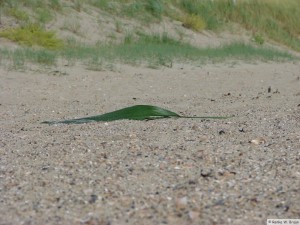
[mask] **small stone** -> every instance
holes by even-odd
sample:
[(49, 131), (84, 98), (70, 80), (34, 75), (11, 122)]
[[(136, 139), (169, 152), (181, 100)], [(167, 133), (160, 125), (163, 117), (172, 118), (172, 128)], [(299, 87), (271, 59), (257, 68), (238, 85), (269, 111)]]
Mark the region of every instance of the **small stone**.
[(199, 218), (200, 213), (196, 211), (189, 211), (188, 215), (190, 220), (194, 221), (195, 220), (198, 218)]
[(244, 133), (245, 132), (244, 128), (240, 128), (239, 131), (240, 132)]
[(42, 169), (44, 171), (48, 170), (50, 167), (48, 166), (43, 166)]
[(202, 169), (200, 173), (202, 177), (207, 178), (208, 177), (212, 177), (213, 175), (213, 170), (211, 169)]
[(193, 131), (198, 131), (199, 129), (200, 128), (196, 125), (193, 125), (192, 128)]
[(176, 208), (180, 210), (183, 209), (185, 209), (187, 205), (188, 201), (188, 198), (187, 197), (183, 197), (176, 200)]
[(224, 130), (220, 130), (219, 133), (219, 135), (225, 134), (225, 131)]
[(91, 204), (95, 203), (98, 199), (98, 196), (94, 194), (93, 193), (90, 197), (89, 202)]
[(260, 137), (257, 138), (250, 141), (250, 142), (256, 145), (265, 144), (266, 142), (266, 140), (264, 138)]

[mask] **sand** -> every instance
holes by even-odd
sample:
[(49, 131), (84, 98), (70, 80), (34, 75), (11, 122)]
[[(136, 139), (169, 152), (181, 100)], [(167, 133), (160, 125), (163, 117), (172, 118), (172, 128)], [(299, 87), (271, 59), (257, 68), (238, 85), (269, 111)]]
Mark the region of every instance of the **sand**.
[[(268, 218), (300, 218), (300, 62), (268, 63), (225, 62), (220, 64), (194, 65), (177, 64), (170, 68), (155, 69), (117, 65), (113, 71), (90, 71), (81, 66), (59, 68), (58, 71), (9, 71), (0, 67), (0, 225), (37, 224), (86, 224), (90, 225), (155, 224), (265, 224)], [(122, 121), (69, 125), (61, 124), (49, 126), (40, 122), (47, 120), (60, 120), (100, 114), (138, 104), (156, 105), (187, 116), (235, 116), (225, 120), (167, 119), (148, 121)]]

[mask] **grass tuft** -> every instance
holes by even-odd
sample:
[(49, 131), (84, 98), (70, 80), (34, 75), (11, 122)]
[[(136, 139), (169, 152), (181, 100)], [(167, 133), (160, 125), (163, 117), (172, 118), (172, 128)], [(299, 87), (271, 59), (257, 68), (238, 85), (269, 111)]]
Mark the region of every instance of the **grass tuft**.
[(36, 24), (28, 24), (24, 26), (16, 28), (10, 28), (0, 32), (0, 37), (4, 37), (8, 39), (16, 42), (22, 45), (27, 46), (36, 46), (43, 47), (43, 48), (55, 50), (56, 49), (61, 49), (63, 46), (63, 41), (57, 38), (54, 32), (44, 30), (43, 28)]
[(44, 25), (52, 20), (54, 16), (53, 15), (49, 9), (47, 8), (37, 8), (35, 11), (37, 21), (41, 24)]
[(103, 10), (109, 11), (113, 11), (111, 10), (112, 8), (112, 6), (110, 1), (108, 0), (89, 0), (89, 3), (94, 6)]
[(206, 26), (206, 29), (211, 30), (215, 30), (221, 27), (223, 25), (222, 24), (217, 15), (218, 11), (216, 9), (216, 5), (217, 4), (212, 1), (208, 0), (197, 1), (193, 0), (180, 0), (180, 5), (188, 14), (193, 15), (197, 15), (202, 18), (205, 22)]
[(147, 11), (149, 11), (152, 15), (156, 17), (161, 18), (162, 15), (164, 11), (164, 7), (162, 1), (160, 0), (148, 0), (146, 3), (146, 7), (145, 7)]
[(29, 63), (45, 66), (54, 66), (56, 63), (58, 56), (57, 52), (55, 52), (47, 50), (36, 50), (29, 48), (21, 48), (13, 50), (9, 50), (5, 48), (4, 49), (0, 49), (0, 63), (9, 62), (4, 64), (10, 68), (17, 69), (23, 69), (27, 67), (25, 66)]
[(61, 5), (60, 0), (49, 0), (49, 4), (51, 8), (57, 11), (60, 11), (61, 9)]
[(258, 34), (257, 34), (253, 36), (252, 41), (253, 41), (257, 44), (259, 45), (263, 45), (265, 41), (262, 35)]
[(193, 30), (199, 32), (205, 29), (206, 25), (205, 21), (198, 15), (190, 15), (188, 14), (183, 20), (183, 26), (185, 27)]
[(22, 22), (28, 22), (29, 20), (29, 15), (24, 11), (20, 10), (17, 8), (11, 8), (8, 13), (11, 16), (15, 18), (19, 21)]

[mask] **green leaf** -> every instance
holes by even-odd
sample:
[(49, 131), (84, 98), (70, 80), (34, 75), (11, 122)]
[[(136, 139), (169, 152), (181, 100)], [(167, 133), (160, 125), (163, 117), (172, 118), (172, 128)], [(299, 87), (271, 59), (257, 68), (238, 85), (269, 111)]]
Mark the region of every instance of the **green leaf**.
[(173, 112), (159, 107), (148, 105), (136, 105), (134, 106), (128, 107), (118, 110), (100, 115), (94, 116), (75, 119), (60, 121), (47, 121), (41, 122), (47, 124), (55, 124), (59, 123), (70, 124), (75, 124), (86, 123), (96, 121), (105, 121), (126, 120), (124, 119), (133, 120), (150, 120), (166, 118), (190, 118), (213, 119), (225, 119), (230, 117), (191, 117), (181, 116)]

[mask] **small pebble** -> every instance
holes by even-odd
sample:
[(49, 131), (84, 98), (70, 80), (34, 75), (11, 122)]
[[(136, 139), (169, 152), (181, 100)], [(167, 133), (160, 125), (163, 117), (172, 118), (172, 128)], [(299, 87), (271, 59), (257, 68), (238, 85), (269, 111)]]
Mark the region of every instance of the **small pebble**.
[(265, 144), (266, 142), (266, 140), (264, 138), (260, 137), (257, 138), (252, 140), (251, 139), (251, 143), (255, 144), (256, 145)]
[(195, 220), (198, 218), (199, 218), (200, 213), (196, 211), (189, 211), (188, 215), (190, 220), (194, 221)]
[(180, 210), (181, 209), (185, 209), (187, 205), (188, 201), (188, 198), (187, 197), (183, 197), (176, 200), (176, 208)]
[(213, 172), (212, 169), (202, 169), (200, 175), (201, 173), (201, 176), (206, 178), (207, 177), (211, 177)]
[(93, 194), (90, 196), (89, 204), (90, 203), (91, 204), (95, 203), (98, 199), (98, 196)]
[(225, 131), (224, 130), (220, 130), (219, 133), (219, 135), (225, 134)]

